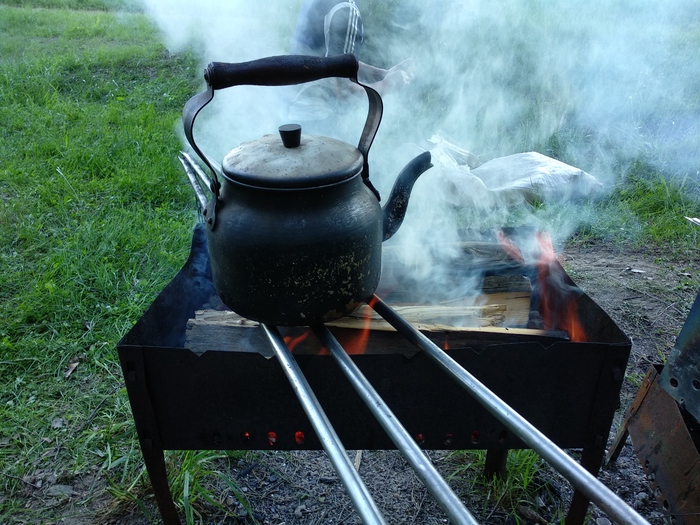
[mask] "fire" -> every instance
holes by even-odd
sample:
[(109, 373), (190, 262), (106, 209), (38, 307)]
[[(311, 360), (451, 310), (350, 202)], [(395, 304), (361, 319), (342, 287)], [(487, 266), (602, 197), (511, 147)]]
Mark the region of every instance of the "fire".
[(311, 332), (310, 330), (306, 330), (305, 332), (297, 336), (285, 336), (283, 339), (285, 343), (292, 353), (296, 347), (301, 343), (306, 340)]
[[(343, 337), (341, 343), (347, 354), (362, 354), (366, 353), (371, 330), (372, 308), (366, 308), (362, 315), (362, 327), (357, 330), (353, 330), (353, 335), (346, 338)], [(310, 328), (297, 335), (293, 334), (283, 336), (283, 341), (291, 352), (298, 350), (302, 353), (318, 355), (330, 355), (330, 352), (324, 346), (316, 346), (314, 342), (304, 345), (303, 349), (300, 346), (309, 336), (313, 332)], [(368, 304), (371, 307), (375, 300), (372, 298)]]
[(536, 270), (536, 280), (533, 284), (533, 297), (538, 301), (537, 308), (542, 320), (544, 330), (557, 330), (566, 332), (572, 341), (581, 342), (587, 341), (587, 337), (578, 312), (577, 301), (580, 292), (567, 281), (565, 272), (558, 262), (550, 235), (541, 231), (536, 234), (537, 249), (532, 261), (527, 260), (518, 246), (503, 233), (499, 231), (498, 238), (505, 252), (515, 260), (523, 264), (533, 264)]
[(372, 308), (376, 301), (373, 296), (368, 303), (371, 308), (367, 308), (363, 316), (361, 329), (357, 330), (357, 334), (344, 344), (347, 354), (362, 354), (366, 353), (371, 330), (371, 322)]
[(551, 238), (548, 234), (539, 232), (536, 237), (540, 248), (540, 256), (537, 262), (538, 276), (536, 287), (539, 291), (540, 304), (538, 309), (544, 323), (544, 328), (548, 330), (562, 330), (568, 333), (571, 340), (581, 342), (588, 340), (579, 318), (576, 299), (578, 295), (571, 285), (565, 282), (563, 269), (558, 263), (554, 250)]
[(497, 234), (497, 238), (499, 241), (504, 252), (513, 259), (521, 263), (521, 264), (525, 262), (522, 254), (519, 247), (513, 243), (513, 242), (504, 232), (500, 231)]

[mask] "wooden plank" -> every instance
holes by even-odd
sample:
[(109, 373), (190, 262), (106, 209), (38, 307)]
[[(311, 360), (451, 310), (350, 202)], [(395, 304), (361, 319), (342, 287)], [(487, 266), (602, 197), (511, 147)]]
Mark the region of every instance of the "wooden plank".
[(532, 290), (532, 286), (530, 281), (527, 277), (520, 275), (490, 275), (483, 278), (481, 289), (481, 294), (490, 296), (494, 294), (512, 292), (522, 292), (531, 294)]
[[(530, 314), (531, 282), (522, 275), (496, 275), (482, 277), (480, 289), (474, 290), (474, 295), (438, 305), (416, 305), (413, 292), (401, 282), (391, 282), (393, 307), (415, 327), (436, 341), (439, 346), (451, 345), (499, 343), (505, 337), (550, 342), (568, 338), (563, 333), (526, 329)], [(258, 324), (229, 311), (200, 311), (187, 327), (187, 347), (194, 351), (223, 350), (259, 352), (271, 355), (267, 341), (254, 329)], [(350, 353), (361, 352), (370, 340), (374, 348), (380, 347), (387, 352), (413, 352), (395, 332), (393, 328), (366, 305), (353, 314), (327, 324)], [(480, 272), (484, 267), (507, 266), (513, 262), (497, 243), (471, 242), (458, 244), (456, 253), (463, 253), (452, 262), (457, 271), (467, 270)], [(298, 338), (296, 353), (312, 353), (320, 351), (313, 337), (306, 339), (307, 328), (283, 328), (290, 342)], [(383, 252), (385, 266), (400, 273), (405, 269), (395, 249), (389, 248)], [(397, 304), (403, 294), (409, 300), (409, 304)], [(358, 338), (358, 332), (365, 334)]]
[[(273, 356), (267, 340), (256, 322), (245, 319), (230, 311), (205, 310), (196, 312), (196, 318), (188, 320), (185, 346), (197, 354), (212, 350), (222, 351), (253, 352)], [(480, 348), (493, 344), (532, 342), (538, 342), (546, 345), (569, 339), (566, 333), (522, 328), (495, 327), (455, 327), (446, 325), (414, 323), (429, 339), (442, 348), (459, 348), (463, 347)], [(391, 327), (386, 324), (378, 328), (374, 325), (363, 326), (364, 319), (358, 319), (360, 326), (334, 326), (334, 322), (327, 325), (349, 354), (366, 353), (402, 353), (408, 357), (418, 351)], [(320, 345), (307, 327), (281, 327), (280, 331), (296, 354), (312, 354), (323, 353)]]
[[(491, 304), (482, 306), (411, 305), (395, 306), (394, 310), (410, 323), (422, 330), (434, 331), (439, 330), (460, 330), (468, 326), (497, 326), (503, 323), (507, 309), (506, 304)], [(326, 323), (330, 326), (361, 329), (366, 328), (381, 330), (390, 328), (389, 324), (369, 306), (364, 305), (348, 316)]]
[[(522, 264), (511, 257), (498, 242), (485, 242), (473, 241), (454, 243), (444, 246), (443, 255), (441, 267), (455, 273), (470, 273), (483, 274), (487, 269), (492, 273), (497, 270), (521, 268)], [(410, 275), (412, 264), (411, 260), (406, 260), (406, 247), (390, 245), (382, 247), (382, 256), (383, 270), (398, 275)], [(421, 246), (416, 246), (411, 248), (419, 252), (425, 248)]]

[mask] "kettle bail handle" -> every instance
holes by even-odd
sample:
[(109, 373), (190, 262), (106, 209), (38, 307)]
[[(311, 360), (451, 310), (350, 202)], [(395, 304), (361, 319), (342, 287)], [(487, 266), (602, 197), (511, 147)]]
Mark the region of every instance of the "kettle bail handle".
[(198, 146), (194, 140), (193, 131), (194, 120), (203, 107), (204, 107), (213, 99), (214, 93), (214, 89), (209, 85), (206, 90), (193, 96), (188, 100), (183, 109), (183, 122), (185, 135), (190, 145), (197, 154), (205, 163), (212, 173), (213, 178), (210, 184), (210, 189), (218, 200), (219, 194), (220, 184), (217, 177), (217, 171), (215, 168), (216, 163), (210, 159)]
[(207, 83), (207, 89), (189, 99), (183, 110), (183, 120), (185, 135), (193, 149), (207, 165), (213, 174), (212, 191), (218, 200), (220, 183), (217, 178), (218, 165), (206, 156), (196, 144), (193, 134), (194, 121), (199, 113), (213, 98), (215, 90), (241, 85), (280, 86), (294, 85), (332, 77), (346, 78), (364, 88), (367, 94), (369, 103), (368, 115), (358, 145), (358, 149), (363, 157), (362, 179), (379, 200), (379, 194), (369, 181), (368, 154), (382, 118), (383, 103), (378, 92), (358, 81), (359, 62), (352, 53), (329, 57), (319, 57), (300, 55), (287, 55), (275, 56), (239, 63), (211, 62), (205, 70), (204, 77)]
[(353, 54), (345, 54), (328, 57), (320, 57), (301, 55), (284, 55), (267, 57), (246, 62), (237, 63), (211, 62), (205, 70), (204, 77), (207, 82), (215, 90), (241, 85), (278, 86), (295, 85), (331, 77), (347, 78), (353, 80), (357, 79), (359, 63)]

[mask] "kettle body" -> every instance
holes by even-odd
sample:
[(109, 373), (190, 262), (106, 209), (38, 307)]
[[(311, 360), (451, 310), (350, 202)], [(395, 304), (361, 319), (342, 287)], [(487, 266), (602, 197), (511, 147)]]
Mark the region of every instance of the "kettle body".
[[(238, 314), (253, 320), (273, 325), (311, 325), (332, 320), (347, 314), (371, 299), (378, 285), (381, 271), (381, 243), (392, 235), (401, 225), (415, 179), (431, 166), (429, 152), (419, 155), (401, 171), (385, 207), (380, 207), (379, 194), (369, 180), (368, 153), (381, 119), (382, 102), (378, 92), (363, 84), (369, 100), (369, 111), (358, 147), (328, 137), (302, 135), (300, 125), (280, 126), (280, 137), (269, 135), (240, 145), (227, 154), (220, 166), (205, 155), (194, 141), (193, 124), (201, 109), (212, 100), (215, 90), (240, 84), (287, 85), (336, 76), (357, 80), (358, 63), (353, 55), (325, 58), (297, 56), (271, 57), (241, 64), (211, 63), (205, 72), (208, 88), (190, 99), (183, 110), (185, 134), (191, 146), (208, 167), (212, 175), (208, 176), (184, 153), (181, 159), (201, 206), (207, 223), (207, 237), (215, 287), (223, 303)], [(202, 183), (212, 192), (211, 199), (205, 196)]]

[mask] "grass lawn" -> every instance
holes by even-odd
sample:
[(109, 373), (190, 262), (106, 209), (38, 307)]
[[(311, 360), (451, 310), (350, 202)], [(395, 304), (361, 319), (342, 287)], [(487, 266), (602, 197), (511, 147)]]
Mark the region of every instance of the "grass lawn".
[(99, 469), (117, 488), (130, 486), (138, 477), (142, 463), (114, 345), (184, 262), (196, 214), (191, 190), (175, 160), (180, 146), (175, 129), (184, 102), (200, 87), (194, 59), (190, 54), (171, 55), (146, 17), (138, 12), (106, 10), (101, 2), (38, 2), (32, 6), (0, 4), (0, 193), (3, 202), (0, 217), (0, 294), (0, 494), (0, 521), (7, 523), (19, 518), (39, 523), (46, 509), (25, 508), (24, 490), (52, 474), (68, 486), (74, 478)]

